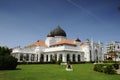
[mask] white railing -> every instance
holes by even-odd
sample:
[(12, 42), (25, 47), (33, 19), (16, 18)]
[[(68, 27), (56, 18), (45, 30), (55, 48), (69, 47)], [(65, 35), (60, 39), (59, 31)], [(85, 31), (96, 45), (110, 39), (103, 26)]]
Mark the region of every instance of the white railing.
[(65, 46), (60, 46), (50, 47), (45, 49), (44, 52), (48, 52), (57, 51), (67, 50), (72, 51), (79, 51), (83, 50), (79, 47), (70, 46), (64, 45)]

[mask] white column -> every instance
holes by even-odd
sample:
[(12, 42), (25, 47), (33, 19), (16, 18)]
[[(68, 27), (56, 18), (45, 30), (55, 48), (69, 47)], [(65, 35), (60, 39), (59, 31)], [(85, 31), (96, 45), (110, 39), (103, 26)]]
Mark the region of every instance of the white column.
[(66, 55), (65, 52), (62, 56), (62, 62), (66, 62), (67, 58), (66, 60)]
[(75, 62), (78, 62), (78, 54), (76, 54), (75, 57)]
[(48, 62), (50, 62), (50, 54), (48, 54)]
[(38, 57), (38, 62), (40, 62), (40, 60), (41, 54), (39, 52)]
[(59, 59), (59, 54), (57, 52), (57, 62)]
[(84, 54), (82, 52), (80, 56), (81, 61), (84, 61)]
[(46, 54), (44, 54), (44, 62), (46, 62)]
[(73, 62), (73, 54), (70, 54), (70, 61)]
[(20, 53), (18, 53), (17, 56), (18, 62), (20, 62)]
[(31, 62), (31, 54), (29, 54), (29, 62)]
[(37, 54), (35, 54), (34, 59), (35, 62), (37, 62)]

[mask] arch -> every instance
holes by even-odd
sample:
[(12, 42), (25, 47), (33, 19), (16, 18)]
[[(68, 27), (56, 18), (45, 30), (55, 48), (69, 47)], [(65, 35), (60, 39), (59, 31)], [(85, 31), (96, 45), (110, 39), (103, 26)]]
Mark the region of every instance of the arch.
[(23, 61), (23, 54), (21, 52), (20, 57), (20, 61)]
[(53, 55), (56, 56), (54, 58), (56, 62), (57, 60), (57, 54)]
[(52, 62), (53, 58), (51, 53), (50, 56), (50, 62)]
[(60, 60), (62, 60), (62, 54), (60, 54), (59, 57)]
[(40, 62), (43, 62), (44, 60), (44, 55), (42, 53), (40, 57)]
[(73, 54), (72, 58), (73, 56), (73, 62), (77, 61), (75, 59), (75, 54)]
[(98, 61), (98, 50), (96, 48), (95, 53), (94, 57), (95, 55), (95, 61)]
[(90, 56), (89, 54), (90, 58), (90, 61), (92, 61), (92, 54), (90, 49)]
[(35, 55), (33, 54), (31, 54), (31, 61), (34, 61)]
[(26, 54), (26, 61), (30, 60), (29, 59), (29, 54)]
[(46, 55), (46, 62), (48, 62), (48, 55)]
[(78, 56), (78, 62), (82, 61), (81, 60), (80, 61), (81, 57), (79, 53)]
[(67, 54), (67, 62), (70, 62), (70, 54)]

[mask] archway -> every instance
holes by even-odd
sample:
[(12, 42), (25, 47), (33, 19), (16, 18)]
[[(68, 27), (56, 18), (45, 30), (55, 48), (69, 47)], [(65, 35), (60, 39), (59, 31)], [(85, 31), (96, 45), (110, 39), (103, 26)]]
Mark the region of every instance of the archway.
[(75, 54), (73, 54), (72, 58), (73, 56), (73, 62), (77, 61), (75, 59)]
[(59, 57), (60, 60), (62, 60), (62, 54), (60, 54)]
[(80, 55), (78, 55), (78, 62), (82, 61), (80, 59)]
[(67, 54), (67, 62), (70, 62), (70, 54)]
[(96, 48), (95, 53), (94, 57), (95, 55), (95, 61), (98, 61), (98, 50)]
[(48, 55), (46, 55), (46, 60), (48, 63)]

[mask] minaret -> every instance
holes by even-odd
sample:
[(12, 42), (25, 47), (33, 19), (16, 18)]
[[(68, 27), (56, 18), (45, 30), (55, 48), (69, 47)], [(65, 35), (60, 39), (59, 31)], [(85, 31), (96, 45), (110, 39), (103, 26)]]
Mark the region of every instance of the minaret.
[(95, 59), (94, 50), (94, 42), (92, 38), (91, 40), (91, 44), (90, 42), (91, 48), (91, 49), (92, 61), (96, 60)]

